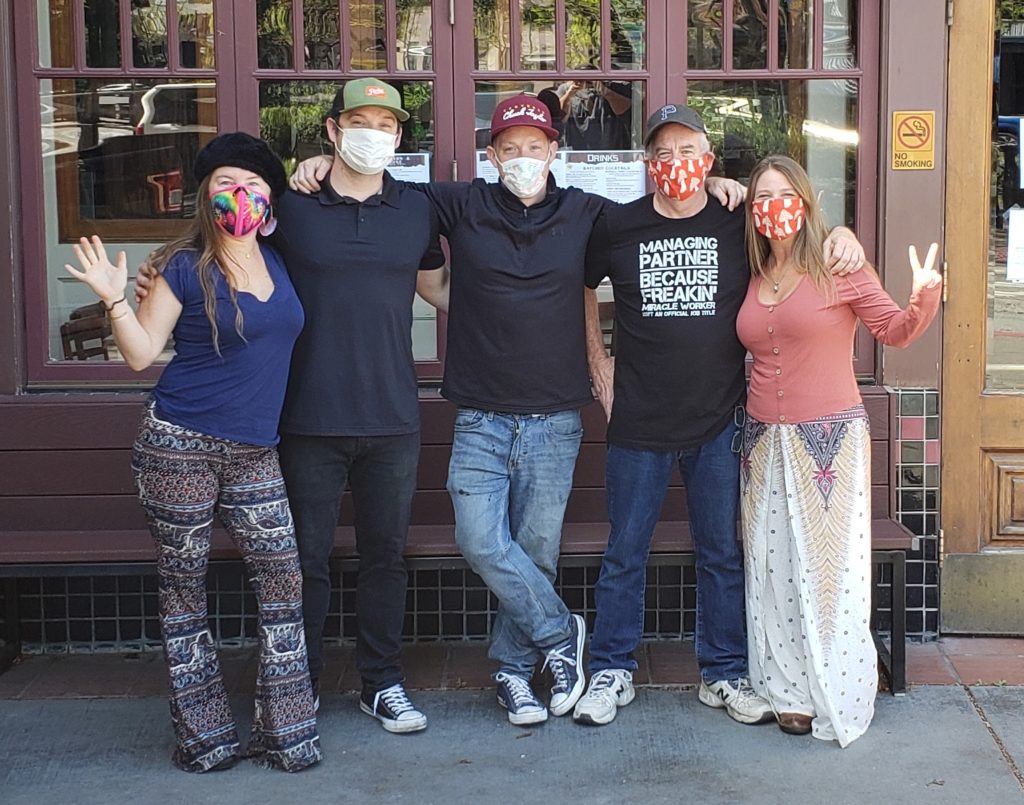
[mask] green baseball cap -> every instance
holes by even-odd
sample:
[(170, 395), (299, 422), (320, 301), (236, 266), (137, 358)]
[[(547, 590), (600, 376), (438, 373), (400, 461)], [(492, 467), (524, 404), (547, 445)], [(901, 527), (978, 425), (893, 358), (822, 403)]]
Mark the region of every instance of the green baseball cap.
[(364, 78), (348, 81), (336, 95), (333, 102), (330, 114), (331, 118), (360, 107), (369, 106), (381, 107), (392, 111), (400, 122), (406, 122), (409, 118), (409, 113), (402, 108), (399, 92), (389, 84), (374, 78)]

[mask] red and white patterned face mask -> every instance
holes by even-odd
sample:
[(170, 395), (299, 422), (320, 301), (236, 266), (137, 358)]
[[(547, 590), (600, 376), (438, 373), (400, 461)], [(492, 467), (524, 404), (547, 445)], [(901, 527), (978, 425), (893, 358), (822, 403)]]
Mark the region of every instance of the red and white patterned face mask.
[(805, 215), (805, 206), (802, 197), (793, 198), (776, 198), (753, 202), (753, 219), (755, 227), (761, 234), (770, 239), (779, 240), (785, 240), (797, 234), (803, 226)]
[(700, 157), (666, 160), (652, 160), (648, 162), (648, 172), (656, 187), (667, 197), (681, 201), (688, 199), (700, 190), (714, 161), (714, 154), (709, 152)]

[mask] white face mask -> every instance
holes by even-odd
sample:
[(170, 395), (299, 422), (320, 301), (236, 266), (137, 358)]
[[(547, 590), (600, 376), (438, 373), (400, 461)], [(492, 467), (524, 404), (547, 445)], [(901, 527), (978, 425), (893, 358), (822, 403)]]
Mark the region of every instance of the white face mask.
[(539, 193), (546, 183), (547, 177), (545, 172), (549, 161), (526, 157), (517, 157), (501, 163), (502, 171), (501, 180), (508, 190), (521, 199), (526, 199), (534, 196)]
[(382, 172), (395, 155), (396, 134), (374, 129), (349, 128), (339, 130), (339, 140), (336, 146), (336, 151), (343, 161), (353, 170), (361, 174), (370, 175)]

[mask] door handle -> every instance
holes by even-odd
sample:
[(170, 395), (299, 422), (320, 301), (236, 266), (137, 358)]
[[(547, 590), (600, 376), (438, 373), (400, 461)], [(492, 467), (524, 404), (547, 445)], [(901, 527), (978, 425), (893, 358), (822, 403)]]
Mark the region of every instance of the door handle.
[(457, 160), (452, 159), (450, 167), (450, 180), (454, 182), (454, 181), (458, 181), (458, 165)]

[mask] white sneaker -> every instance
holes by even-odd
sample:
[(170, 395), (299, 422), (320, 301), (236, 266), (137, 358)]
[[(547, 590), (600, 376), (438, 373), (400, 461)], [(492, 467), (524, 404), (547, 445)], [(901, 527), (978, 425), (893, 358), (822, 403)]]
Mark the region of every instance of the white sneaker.
[(710, 707), (718, 709), (724, 708), (729, 716), (737, 722), (745, 724), (758, 724), (772, 720), (774, 716), (770, 703), (765, 699), (757, 695), (746, 677), (733, 681), (724, 680), (711, 683), (701, 681), (698, 695), (700, 702)]
[(607, 669), (596, 672), (590, 679), (588, 690), (576, 705), (572, 718), (578, 723), (592, 725), (605, 725), (614, 720), (618, 708), (628, 705), (635, 698), (635, 689), (633, 685), (631, 672), (623, 669)]

